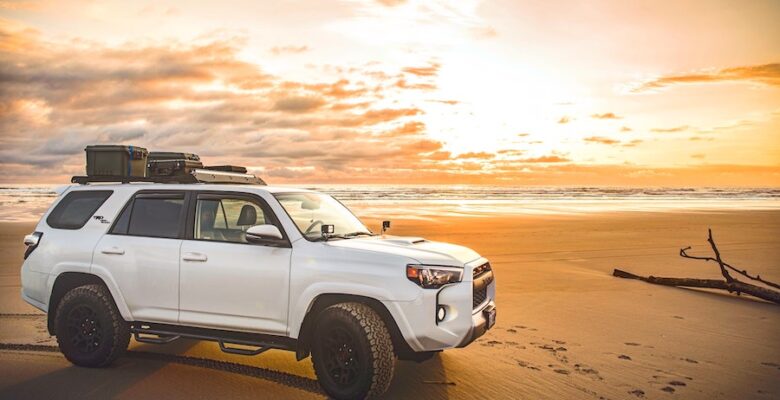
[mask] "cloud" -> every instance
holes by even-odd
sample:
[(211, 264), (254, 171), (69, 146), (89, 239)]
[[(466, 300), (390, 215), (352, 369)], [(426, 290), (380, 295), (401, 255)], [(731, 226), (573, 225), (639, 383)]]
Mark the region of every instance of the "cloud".
[(273, 109), (283, 111), (297, 113), (312, 111), (326, 104), (325, 99), (314, 97), (289, 97), (277, 100), (274, 105)]
[(681, 125), (683, 126), (679, 126), (668, 128), (653, 128), (652, 127), (651, 132), (658, 133), (674, 133), (681, 132), (685, 131), (689, 129), (689, 126), (685, 125)]
[(614, 146), (631, 147), (635, 147), (644, 142), (640, 139), (636, 139), (629, 141), (624, 141), (598, 136), (592, 136), (584, 139), (585, 142), (606, 145)]
[(631, 132), (632, 130), (631, 128), (627, 126), (623, 126), (622, 128), (621, 126), (620, 132)]
[(270, 52), (275, 55), (290, 54), (299, 54), (310, 51), (310, 48), (305, 45), (298, 46), (288, 45), (286, 46), (277, 46), (270, 48)]
[(618, 116), (611, 112), (607, 112), (609, 113), (596, 114), (592, 114), (591, 117), (595, 119), (620, 119), (623, 117)]
[(622, 143), (618, 140), (617, 140), (612, 139), (604, 137), (595, 136), (591, 137), (588, 137), (583, 140), (586, 142), (602, 144), (610, 145)]
[(414, 75), (419, 76), (428, 77), (437, 75), (442, 64), (434, 62), (427, 66), (419, 67), (407, 67), (402, 69), (403, 72)]
[(483, 152), (467, 152), (469, 153), (464, 153), (457, 156), (458, 159), (491, 159), (495, 157), (495, 155), (491, 153)]
[(760, 65), (732, 67), (733, 68), (713, 69), (680, 74), (675, 74), (660, 76), (652, 79), (634, 83), (629, 85), (630, 92), (639, 93), (657, 90), (677, 85), (688, 84), (700, 84), (744, 81), (757, 83), (774, 86), (780, 86), (780, 62)]
[(570, 122), (571, 121), (569, 117), (568, 116), (564, 116), (560, 118), (557, 123), (560, 124), (566, 124)]
[[(279, 179), (328, 179), (378, 173), (392, 175), (411, 166), (432, 163), (446, 153), (441, 142), (425, 136), (425, 125), (418, 119), (425, 111), (404, 100), (404, 91), (417, 89), (390, 85), (368, 68), (350, 67), (335, 81), (293, 81), (266, 72), (261, 65), (240, 60), (243, 38), (188, 43), (158, 42), (153, 45), (128, 43), (114, 47), (92, 42), (48, 42), (36, 33), (26, 30), (9, 31), (0, 25), (0, 37), (6, 38), (0, 47), (0, 180), (69, 179), (63, 174), (84, 173), (84, 147), (89, 144), (118, 143), (141, 145), (153, 150), (198, 152), (207, 163), (242, 164), (268, 173)], [(399, 77), (406, 72), (400, 70), (388, 74)]]
[(515, 162), (520, 163), (562, 163), (572, 161), (568, 158), (557, 155), (548, 155), (544, 156), (536, 157), (520, 159), (515, 160)]

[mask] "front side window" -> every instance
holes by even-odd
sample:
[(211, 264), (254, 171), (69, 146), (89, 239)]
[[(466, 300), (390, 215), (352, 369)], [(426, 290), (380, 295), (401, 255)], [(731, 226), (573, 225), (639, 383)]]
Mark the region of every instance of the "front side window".
[(143, 236), (165, 238), (178, 238), (181, 232), (183, 217), (182, 212), (184, 208), (184, 196), (175, 194), (169, 195), (142, 194), (135, 197), (131, 203), (127, 206), (117, 221), (111, 232), (115, 234), (124, 234), (136, 236)]
[(363, 234), (370, 234), (370, 232), (354, 214), (342, 204), (330, 196), (316, 193), (280, 193), (275, 195), (276, 198), (305, 237), (311, 241), (322, 236), (321, 225), (334, 225), (334, 237), (348, 237)]
[(256, 203), (250, 200), (234, 198), (219, 198), (212, 196), (206, 196), (197, 200), (194, 230), (194, 239), (241, 243), (248, 243), (246, 239), (246, 231), (252, 226), (266, 224), (266, 217), (262, 208)]
[(93, 191), (74, 191), (69, 193), (60, 201), (47, 218), (47, 224), (53, 228), (60, 229), (71, 229), (73, 230), (82, 228), (97, 210), (111, 195), (113, 191)]

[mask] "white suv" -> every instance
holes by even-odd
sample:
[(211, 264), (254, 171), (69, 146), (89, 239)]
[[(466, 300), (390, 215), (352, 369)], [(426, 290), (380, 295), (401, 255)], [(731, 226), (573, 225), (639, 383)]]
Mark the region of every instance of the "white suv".
[(48, 327), (66, 358), (78, 366), (106, 367), (126, 350), (131, 333), (141, 343), (167, 343), (182, 337), (216, 341), (224, 352), (253, 356), (271, 348), (295, 351), (299, 360), (312, 354), (315, 371), (324, 390), (334, 398), (364, 398), (383, 394), (392, 379), (395, 357), (421, 361), (444, 349), (466, 346), (495, 324), (495, 282), (489, 262), (468, 248), (411, 237), (393, 237), (372, 233), (346, 207), (332, 197), (312, 191), (258, 185), (129, 183), (72, 185), (61, 189), (58, 198), (25, 241), (27, 247), (22, 272), (22, 298), (48, 314)]

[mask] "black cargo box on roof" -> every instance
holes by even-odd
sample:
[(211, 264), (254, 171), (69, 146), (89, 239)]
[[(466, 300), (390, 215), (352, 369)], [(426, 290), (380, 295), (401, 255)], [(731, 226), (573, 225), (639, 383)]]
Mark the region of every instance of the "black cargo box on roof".
[(86, 156), (86, 174), (89, 176), (108, 176), (131, 177), (146, 177), (148, 150), (142, 147), (126, 145), (90, 145), (85, 148)]

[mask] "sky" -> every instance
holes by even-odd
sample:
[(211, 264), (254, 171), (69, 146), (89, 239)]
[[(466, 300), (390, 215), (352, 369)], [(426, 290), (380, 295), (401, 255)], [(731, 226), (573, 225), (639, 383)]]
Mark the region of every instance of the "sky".
[(780, 4), (776, 1), (431, 1), (395, 0), (362, 1), (74, 1), (0, 0), (0, 183), (59, 183), (84, 173), (84, 147), (90, 144), (131, 144), (161, 151), (197, 152), (206, 164), (242, 164), (271, 183), (332, 183), (649, 186), (780, 186)]

